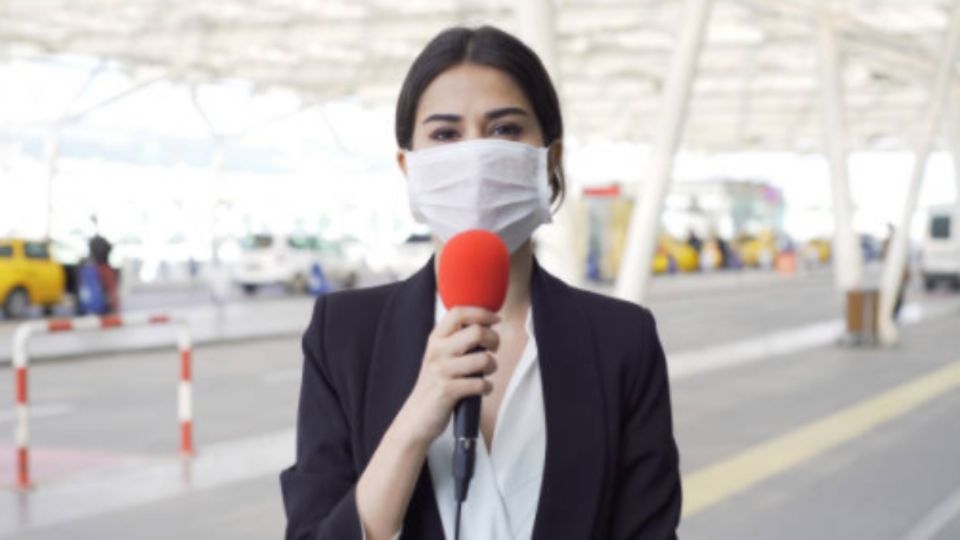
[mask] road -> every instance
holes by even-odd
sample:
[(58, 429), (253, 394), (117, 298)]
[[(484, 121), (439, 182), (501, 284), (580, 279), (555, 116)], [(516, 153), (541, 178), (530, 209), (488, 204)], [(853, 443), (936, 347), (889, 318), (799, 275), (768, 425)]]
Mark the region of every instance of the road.
[[(832, 539), (923, 540), (960, 538), (960, 430), (956, 429), (960, 406), (960, 298), (943, 293), (926, 296), (914, 289), (909, 296), (923, 316), (904, 328), (902, 345), (894, 348), (848, 348), (816, 340), (790, 351), (700, 372), (676, 372), (671, 383), (675, 425), (685, 483), (685, 514), (680, 533), (684, 539)], [(31, 369), (32, 434), (35, 488), (25, 495), (13, 491), (11, 384), (0, 384), (0, 503), (0, 538), (36, 539), (169, 538), (281, 539), (284, 520), (276, 472), (293, 457), (293, 432), (301, 358), (296, 330), (277, 337), (210, 343), (197, 347), (194, 370), (197, 456), (188, 469), (177, 456), (176, 387), (178, 364), (173, 349), (106, 353), (37, 362)], [(761, 277), (711, 285), (707, 277), (694, 276), (687, 282), (658, 281), (650, 301), (672, 364), (695, 350), (708, 360), (727, 345), (837, 320), (841, 303), (826, 272), (787, 279)], [(301, 329), (307, 321), (293, 318), (287, 326)], [(3, 367), (0, 376), (10, 382), (10, 369)]]

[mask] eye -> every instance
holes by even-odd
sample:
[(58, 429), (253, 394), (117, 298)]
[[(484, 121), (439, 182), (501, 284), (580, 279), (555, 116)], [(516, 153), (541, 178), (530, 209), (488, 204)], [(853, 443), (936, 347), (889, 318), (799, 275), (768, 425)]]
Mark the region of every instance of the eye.
[(523, 128), (519, 125), (515, 123), (501, 123), (493, 126), (490, 131), (491, 136), (509, 137), (511, 138), (520, 136), (523, 132)]
[(459, 137), (459, 134), (457, 130), (452, 128), (447, 127), (443, 127), (435, 130), (430, 133), (430, 139), (438, 141), (448, 141), (453, 140)]

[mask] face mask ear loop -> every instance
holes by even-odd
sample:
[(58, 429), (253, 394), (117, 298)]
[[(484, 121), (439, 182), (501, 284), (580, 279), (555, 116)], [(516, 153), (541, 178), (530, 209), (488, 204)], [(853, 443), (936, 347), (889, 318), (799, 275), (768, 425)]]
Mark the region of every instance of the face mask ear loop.
[[(555, 166), (551, 167), (550, 151), (559, 140), (559, 138), (546, 147), (547, 150), (548, 184), (549, 189), (549, 180), (554, 177), (557, 179), (557, 183), (558, 195), (556, 201), (551, 204), (550, 214), (551, 218), (556, 215), (566, 198), (566, 184), (564, 176), (562, 172), (562, 166), (559, 162)], [(548, 201), (550, 196), (548, 192)]]

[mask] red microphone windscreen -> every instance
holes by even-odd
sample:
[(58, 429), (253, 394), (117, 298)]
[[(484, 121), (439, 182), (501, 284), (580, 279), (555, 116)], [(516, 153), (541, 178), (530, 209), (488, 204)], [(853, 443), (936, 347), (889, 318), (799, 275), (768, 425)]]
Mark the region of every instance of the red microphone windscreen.
[(496, 312), (502, 307), (506, 294), (509, 280), (510, 258), (509, 252), (503, 240), (495, 234), (486, 230), (476, 229), (459, 233), (445, 243), (440, 254), (438, 273), (438, 290), (442, 301), (447, 309), (457, 306), (477, 306)]

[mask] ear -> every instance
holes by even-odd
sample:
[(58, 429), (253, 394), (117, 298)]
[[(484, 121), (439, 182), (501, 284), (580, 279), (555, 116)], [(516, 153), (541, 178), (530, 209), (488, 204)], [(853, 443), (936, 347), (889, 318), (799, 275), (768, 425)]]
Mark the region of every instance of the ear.
[(405, 158), (405, 153), (402, 149), (398, 149), (396, 155), (396, 160), (398, 165), (405, 177), (407, 176), (407, 172)]

